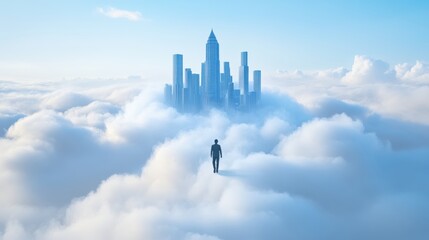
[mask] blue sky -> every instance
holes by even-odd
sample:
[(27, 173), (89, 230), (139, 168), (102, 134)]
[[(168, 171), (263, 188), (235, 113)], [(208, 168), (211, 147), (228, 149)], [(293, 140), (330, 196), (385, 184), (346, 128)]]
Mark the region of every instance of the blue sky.
[[(184, 54), (185, 67), (190, 67), (198, 73), (200, 64), (204, 59), (205, 43), (212, 27), (220, 44), (221, 60), (231, 62), (233, 74), (238, 67), (240, 51), (249, 50), (249, 64), (251, 69), (260, 68), (268, 75), (278, 70), (315, 70), (341, 66), (350, 67), (355, 54), (365, 55), (394, 64), (419, 60), (428, 62), (429, 51), (429, 1), (386, 0), (374, 1), (305, 0), (301, 1), (229, 1), (225, 0), (149, 1), (24, 1), (0, 1), (0, 80), (30, 80), (51, 81), (78, 78), (110, 78), (140, 75), (154, 81), (171, 81), (171, 57), (175, 52)], [(141, 17), (139, 21), (131, 21), (124, 18), (111, 18), (101, 13), (100, 9), (107, 11), (109, 7), (139, 13)]]

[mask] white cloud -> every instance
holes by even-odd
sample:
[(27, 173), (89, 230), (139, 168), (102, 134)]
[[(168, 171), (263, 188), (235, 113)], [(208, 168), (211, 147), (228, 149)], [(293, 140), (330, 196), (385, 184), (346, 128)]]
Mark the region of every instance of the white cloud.
[(388, 81), (395, 81), (395, 73), (390, 69), (388, 64), (380, 60), (376, 60), (363, 56), (358, 55), (355, 56), (353, 65), (351, 71), (344, 76), (342, 80), (346, 83), (354, 84), (363, 83), (382, 83)]
[[(180, 114), (160, 102), (162, 90), (133, 85), (119, 87), (115, 85), (83, 87), (72, 86), (37, 87), (1, 82), (0, 103), (0, 126), (5, 129), (0, 138), (0, 239), (316, 239), (426, 239), (429, 191), (423, 183), (428, 182), (429, 132), (429, 110), (426, 106), (427, 86), (409, 81), (389, 81), (391, 75), (381, 84), (366, 84), (372, 81), (360, 80), (353, 84), (344, 84), (341, 80), (348, 70), (339, 68), (325, 71), (296, 74), (306, 80), (278, 84), (278, 90), (288, 92), (304, 106), (282, 93), (264, 92), (261, 109), (255, 114), (238, 113), (230, 114), (215, 110), (196, 115)], [(213, 174), (208, 150), (214, 138), (218, 138), (224, 151), (219, 174)], [(369, 61), (359, 77), (385, 76), (384, 71), (375, 71)]]
[(400, 79), (410, 81), (425, 83), (429, 83), (429, 64), (421, 62), (422, 61), (415, 61), (417, 62), (413, 65), (407, 63), (399, 64), (395, 66), (396, 76)]
[(71, 92), (63, 91), (59, 91), (52, 93), (52, 95), (47, 95), (41, 104), (43, 109), (52, 109), (58, 111), (65, 111), (73, 107), (80, 106), (84, 106), (92, 102), (92, 100), (88, 97), (84, 95)]
[(300, 81), (304, 80), (308, 81), (314, 79), (320, 80), (323, 81), (328, 81), (337, 80), (344, 77), (349, 71), (349, 70), (343, 67), (340, 67), (336, 68), (316, 71), (312, 71), (306, 72), (299, 70), (290, 71), (284, 70), (278, 70), (273, 78), (278, 80), (281, 79), (286, 79), (289, 81)]
[[(363, 127), (361, 123), (356, 121), (352, 121), (347, 115), (343, 114), (341, 115), (334, 115), (332, 119), (322, 119), (312, 121), (304, 125), (293, 133), (282, 140), (277, 147), (277, 151), (279, 155), (297, 164), (319, 163), (326, 164), (335, 164), (343, 161), (342, 156), (348, 156), (359, 157), (361, 151), (370, 151), (372, 146), (376, 146), (378, 141), (376, 137), (370, 134), (367, 135), (365, 140), (360, 140), (362, 137)], [(325, 145), (320, 143), (329, 141), (330, 144)], [(353, 142), (361, 142), (361, 144), (352, 145)]]
[[(117, 239), (125, 237), (129, 239), (187, 239), (191, 237), (199, 239), (258, 239), (265, 237), (272, 239), (297, 238), (301, 239), (328, 238), (355, 238), (355, 232), (361, 232), (358, 238), (377, 239), (384, 237), (399, 239), (405, 234), (413, 238), (425, 237), (426, 231), (423, 223), (429, 210), (423, 201), (428, 199), (428, 191), (419, 187), (420, 183), (407, 175), (414, 174), (423, 177), (428, 166), (423, 155), (413, 157), (414, 163), (392, 157), (393, 152), (372, 133), (365, 133), (362, 123), (340, 115), (332, 118), (312, 121), (304, 125), (289, 137), (287, 142), (293, 155), (299, 155), (309, 160), (315, 156), (328, 159), (342, 158), (341, 165), (309, 161), (306, 165), (296, 165), (289, 155), (264, 153), (268, 148), (251, 149), (265, 141), (260, 138), (257, 145), (249, 135), (256, 137), (261, 133), (256, 126), (229, 123), (224, 115), (214, 112), (196, 127), (158, 146), (139, 175), (114, 175), (102, 183), (96, 191), (72, 203), (68, 208), (65, 215), (36, 234), (38, 239), (72, 239), (90, 237), (96, 239)], [(220, 139), (225, 151), (221, 164), (220, 175), (213, 175), (207, 156), (207, 148), (216, 132), (226, 132)], [(398, 226), (394, 219), (404, 219), (403, 226)], [(398, 174), (401, 170), (404, 179), (397, 181)], [(403, 186), (412, 192), (402, 193)], [(384, 218), (384, 214), (390, 214), (389, 220)], [(239, 146), (230, 143), (245, 142)], [(425, 168), (416, 171), (417, 166)]]
[[(356, 55), (352, 70), (348, 71), (344, 68), (331, 69), (313, 72), (300, 72), (300, 78), (296, 78), (295, 74), (288, 74), (288, 71), (282, 71), (271, 79), (267, 79), (268, 86), (264, 89), (270, 89), (274, 91), (286, 93), (299, 102), (314, 111), (317, 111), (317, 107), (321, 102), (334, 100), (331, 104), (333, 110), (338, 109), (343, 102), (360, 106), (364, 106), (373, 112), (389, 117), (425, 124), (429, 123), (429, 108), (424, 97), (429, 95), (429, 88), (427, 80), (428, 67), (424, 63), (419, 61), (415, 64), (400, 64), (395, 66), (395, 70), (389, 68), (390, 65), (380, 60), (374, 60), (370, 58)], [(335, 100), (340, 100), (339, 105), (335, 106)]]
[(142, 16), (140, 12), (136, 11), (131, 11), (120, 9), (115, 8), (111, 7), (107, 7), (109, 8), (98, 8), (97, 11), (101, 14), (108, 17), (113, 18), (123, 18), (132, 21), (138, 21), (142, 19)]

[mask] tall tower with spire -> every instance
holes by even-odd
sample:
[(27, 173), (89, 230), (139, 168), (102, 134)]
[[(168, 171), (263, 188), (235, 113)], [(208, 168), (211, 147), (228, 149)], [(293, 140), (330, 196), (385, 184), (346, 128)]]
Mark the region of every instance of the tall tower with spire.
[(204, 101), (205, 105), (209, 106), (213, 106), (217, 107), (220, 106), (220, 70), (219, 49), (219, 45), (213, 30), (212, 30), (209, 36), (208, 40), (206, 44), (206, 58), (204, 66), (205, 73), (205, 86), (204, 93), (205, 97)]

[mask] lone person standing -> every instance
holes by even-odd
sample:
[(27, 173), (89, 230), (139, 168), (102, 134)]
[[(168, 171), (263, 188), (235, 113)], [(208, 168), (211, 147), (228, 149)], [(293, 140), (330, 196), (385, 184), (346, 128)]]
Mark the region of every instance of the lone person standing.
[(214, 173), (218, 173), (219, 163), (219, 157), (222, 158), (222, 152), (221, 147), (218, 143), (218, 141), (216, 138), (214, 141), (215, 145), (214, 143), (211, 147), (211, 152), (210, 154), (213, 160), (213, 162), (212, 160), (214, 170), (213, 171)]

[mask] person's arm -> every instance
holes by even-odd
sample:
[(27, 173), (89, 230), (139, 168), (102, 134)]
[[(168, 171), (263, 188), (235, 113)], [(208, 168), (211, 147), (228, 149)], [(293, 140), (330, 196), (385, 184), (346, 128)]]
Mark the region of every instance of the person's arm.
[(222, 159), (222, 150), (220, 145), (219, 146), (220, 156)]
[(213, 155), (213, 144), (211, 147), (210, 157), (214, 156)]

